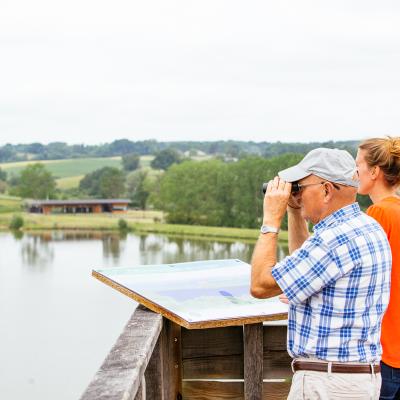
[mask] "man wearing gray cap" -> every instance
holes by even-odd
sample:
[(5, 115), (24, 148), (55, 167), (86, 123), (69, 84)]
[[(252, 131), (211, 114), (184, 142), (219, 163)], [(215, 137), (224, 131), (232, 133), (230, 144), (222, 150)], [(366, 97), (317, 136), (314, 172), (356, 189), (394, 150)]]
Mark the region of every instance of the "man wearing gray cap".
[[(381, 356), (380, 333), (382, 317), (388, 303), (390, 282), (391, 252), (386, 236), (379, 224), (362, 212), (355, 201), (357, 184), (355, 162), (349, 153), (343, 150), (319, 148), (309, 152), (299, 164), (280, 172), (278, 177), (268, 183), (264, 200), (263, 224), (252, 258), (251, 294), (259, 299), (280, 295), (289, 304), (288, 319), (288, 352), (293, 358), (292, 367), (294, 374), (288, 399), (378, 399), (381, 381), (379, 362)], [(286, 210), (288, 214), (289, 234), (289, 256), (277, 263), (277, 234)], [(309, 235), (307, 222), (313, 223), (313, 234)]]

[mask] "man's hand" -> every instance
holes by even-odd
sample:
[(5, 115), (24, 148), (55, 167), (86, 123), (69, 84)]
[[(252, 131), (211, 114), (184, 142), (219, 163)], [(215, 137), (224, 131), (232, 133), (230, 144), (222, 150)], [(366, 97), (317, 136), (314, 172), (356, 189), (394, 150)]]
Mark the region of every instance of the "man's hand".
[(281, 303), (289, 304), (289, 301), (287, 297), (283, 294), (282, 294), (278, 296), (280, 301), (283, 302)]
[(291, 183), (286, 182), (278, 177), (275, 177), (274, 180), (269, 181), (265, 195), (264, 200), (264, 211), (263, 224), (279, 228), (282, 220), (285, 214), (291, 192)]
[[(300, 202), (300, 196), (298, 196), (291, 194), (288, 201), (288, 211), (295, 212), (300, 212), (301, 206), (299, 200)], [(299, 211), (296, 211), (297, 210)]]

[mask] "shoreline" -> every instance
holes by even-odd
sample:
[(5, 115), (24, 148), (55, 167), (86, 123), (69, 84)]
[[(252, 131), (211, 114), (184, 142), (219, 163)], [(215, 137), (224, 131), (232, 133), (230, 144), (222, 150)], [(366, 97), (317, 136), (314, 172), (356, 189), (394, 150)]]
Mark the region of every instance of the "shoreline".
[[(117, 232), (121, 231), (118, 225), (119, 220), (125, 220), (129, 228), (124, 232), (147, 233), (152, 233), (178, 236), (235, 240), (242, 240), (255, 242), (259, 235), (259, 229), (221, 227), (192, 225), (169, 224), (161, 222), (154, 222), (154, 220), (160, 220), (158, 212), (150, 211), (147, 212), (139, 211), (137, 213), (104, 215), (50, 215), (32, 214), (24, 212), (0, 213), (0, 231), (7, 232), (11, 232), (9, 225), (13, 215), (20, 215), (24, 220), (24, 224), (20, 232), (50, 231), (48, 230), (73, 231), (104, 231)], [(279, 233), (279, 241), (288, 241), (288, 235), (286, 230)]]

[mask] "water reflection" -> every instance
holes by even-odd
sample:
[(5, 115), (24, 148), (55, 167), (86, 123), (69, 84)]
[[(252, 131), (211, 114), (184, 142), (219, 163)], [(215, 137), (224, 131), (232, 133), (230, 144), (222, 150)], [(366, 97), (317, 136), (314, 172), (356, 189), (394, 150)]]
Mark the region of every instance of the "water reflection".
[[(246, 262), (250, 262), (255, 243), (248, 243), (233, 241), (217, 241), (213, 239), (206, 238), (202, 239), (184, 238), (155, 235), (142, 235), (140, 239), (141, 263), (146, 264), (171, 263), (202, 260), (237, 258)], [(280, 244), (278, 250), (278, 259), (281, 259), (288, 254), (288, 247), (284, 244)]]
[(170, 237), (163, 237), (152, 235), (146, 239), (145, 252), (142, 256), (144, 264), (150, 264), (155, 262), (154, 255), (156, 248), (162, 249), (161, 258), (161, 263), (169, 263), (190, 261), (214, 259), (234, 258), (238, 258), (244, 261), (249, 261), (254, 245), (237, 242), (231, 242), (211, 241), (207, 239), (193, 239)]
[(121, 251), (124, 251), (124, 246), (126, 239), (127, 235), (126, 234), (121, 237), (119, 234), (106, 234), (102, 237), (103, 251), (103, 258), (110, 258), (117, 262), (120, 257)]
[(23, 265), (28, 266), (30, 269), (38, 267), (40, 271), (51, 265), (54, 258), (54, 250), (52, 246), (43, 236), (39, 235), (24, 235), (21, 241), (21, 253)]
[[(255, 243), (248, 243), (236, 241), (224, 241), (206, 238), (192, 238), (151, 234), (141, 235), (113, 232), (57, 231), (49, 231), (47, 232), (30, 233), (15, 238), (21, 241), (21, 251), (23, 264), (34, 267), (46, 267), (52, 264), (54, 256), (53, 242), (81, 242), (82, 246), (79, 251), (88, 251), (84, 245), (85, 241), (96, 241), (101, 243), (102, 247), (103, 259), (112, 261), (114, 265), (118, 265), (121, 255), (127, 252), (128, 248), (137, 247), (141, 264), (150, 264), (171, 263), (202, 260), (237, 258), (246, 262), (250, 262)], [(287, 243), (279, 243), (278, 252), (278, 259), (285, 257), (288, 253)], [(131, 262), (137, 263), (138, 259)]]

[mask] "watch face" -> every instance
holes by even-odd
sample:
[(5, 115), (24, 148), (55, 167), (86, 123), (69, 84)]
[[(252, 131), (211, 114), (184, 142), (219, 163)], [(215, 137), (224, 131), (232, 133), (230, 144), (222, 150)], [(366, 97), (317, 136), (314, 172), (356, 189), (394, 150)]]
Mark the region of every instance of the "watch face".
[(268, 231), (268, 227), (264, 225), (261, 227), (261, 232), (263, 233), (267, 233)]

